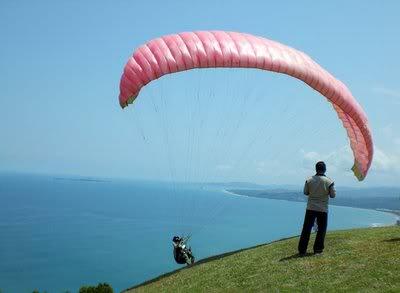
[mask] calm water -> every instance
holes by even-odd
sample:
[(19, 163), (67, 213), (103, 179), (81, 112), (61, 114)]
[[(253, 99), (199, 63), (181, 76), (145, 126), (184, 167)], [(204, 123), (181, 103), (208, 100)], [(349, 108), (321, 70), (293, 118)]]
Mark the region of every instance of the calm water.
[[(174, 234), (192, 234), (191, 245), (197, 258), (202, 258), (216, 254), (298, 234), (302, 223), (305, 205), (300, 203), (243, 197), (228, 194), (216, 188), (192, 185), (177, 185), (145, 182), (126, 182), (122, 181), (102, 182), (59, 180), (52, 177), (19, 175), (0, 175), (0, 289), (4, 292), (30, 292), (34, 289), (45, 290), (49, 292), (76, 292), (81, 285), (108, 282), (117, 292), (147, 279), (177, 268), (172, 258), (171, 239)], [(329, 230), (395, 223), (395, 217), (389, 214), (367, 210), (339, 207), (330, 207)], [(289, 256), (296, 251), (288, 251)]]

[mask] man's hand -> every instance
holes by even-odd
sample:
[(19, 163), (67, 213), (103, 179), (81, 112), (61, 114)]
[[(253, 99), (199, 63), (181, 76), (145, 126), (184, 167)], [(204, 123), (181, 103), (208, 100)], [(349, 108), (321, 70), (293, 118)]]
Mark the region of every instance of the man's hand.
[(330, 198), (335, 198), (336, 194), (336, 189), (335, 191), (334, 183), (332, 183), (329, 187), (329, 194)]
[(309, 194), (309, 189), (307, 180), (305, 181), (304, 190), (303, 191), (304, 195), (308, 196)]

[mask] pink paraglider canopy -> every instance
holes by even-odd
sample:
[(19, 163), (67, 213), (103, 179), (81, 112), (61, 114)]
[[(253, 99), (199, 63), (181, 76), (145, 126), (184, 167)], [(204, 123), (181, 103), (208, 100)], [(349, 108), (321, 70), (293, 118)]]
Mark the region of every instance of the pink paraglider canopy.
[(354, 156), (354, 165), (352, 169), (355, 175), (360, 181), (364, 179), (368, 172), (373, 158), (373, 145), (371, 132), (368, 123), (366, 114), (345, 85), (334, 77), (304, 53), (274, 41), (265, 38), (243, 33), (218, 31), (200, 31), (196, 32), (187, 32), (165, 36), (152, 40), (138, 48), (129, 59), (125, 67), (120, 83), (119, 103), (123, 108), (134, 101), (138, 95), (141, 88), (153, 80), (157, 79), (166, 74), (197, 68), (226, 67), (236, 67), (253, 68), (282, 73), (292, 76), (302, 81), (326, 97), (333, 106), (346, 129)]

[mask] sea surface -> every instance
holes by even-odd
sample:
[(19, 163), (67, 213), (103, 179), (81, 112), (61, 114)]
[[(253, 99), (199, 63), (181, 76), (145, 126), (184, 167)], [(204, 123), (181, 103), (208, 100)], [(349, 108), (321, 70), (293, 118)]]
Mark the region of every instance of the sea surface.
[[(31, 292), (35, 289), (48, 292), (77, 292), (82, 285), (95, 285), (100, 282), (107, 282), (118, 292), (160, 274), (179, 268), (173, 261), (171, 240), (174, 235), (191, 235), (190, 244), (197, 259), (299, 234), (302, 225), (305, 203), (263, 199), (233, 195), (214, 185), (166, 183), (114, 180), (88, 180), (84, 178), (67, 178), (52, 176), (1, 174), (0, 179), (0, 289), (2, 293)], [(395, 223), (395, 215), (371, 210), (330, 206), (328, 230), (385, 225)], [(288, 251), (288, 256), (296, 252), (294, 246), (292, 251)]]

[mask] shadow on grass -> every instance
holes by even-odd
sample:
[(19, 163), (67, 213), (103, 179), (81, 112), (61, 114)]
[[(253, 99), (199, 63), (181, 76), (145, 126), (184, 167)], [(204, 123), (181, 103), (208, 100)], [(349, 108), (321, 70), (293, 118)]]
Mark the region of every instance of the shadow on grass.
[(312, 253), (307, 253), (303, 255), (301, 255), (297, 253), (290, 256), (286, 257), (285, 257), (279, 260), (280, 262), (287, 261), (293, 259), (308, 257), (313, 256), (315, 255)]
[(383, 242), (400, 242), (400, 237), (396, 238), (394, 238), (383, 240)]

